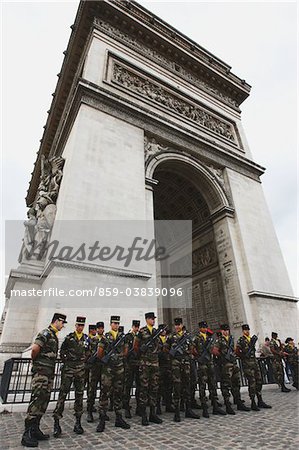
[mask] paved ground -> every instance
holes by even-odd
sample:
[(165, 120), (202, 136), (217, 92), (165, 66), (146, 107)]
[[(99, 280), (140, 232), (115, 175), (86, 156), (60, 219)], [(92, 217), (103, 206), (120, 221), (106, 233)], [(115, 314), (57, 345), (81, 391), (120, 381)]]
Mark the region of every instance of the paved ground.
[[(197, 449), (212, 450), (216, 449), (227, 450), (239, 449), (246, 450), (266, 449), (277, 450), (294, 450), (299, 448), (298, 413), (298, 391), (294, 390), (287, 394), (282, 393), (273, 385), (264, 387), (264, 399), (274, 407), (270, 410), (262, 410), (258, 412), (239, 412), (234, 416), (212, 416), (208, 419), (200, 418), (201, 420), (185, 419), (179, 424), (173, 422), (173, 414), (165, 413), (161, 416), (164, 420), (162, 425), (151, 425), (143, 428), (140, 423), (140, 418), (135, 416), (129, 421), (131, 425), (131, 430), (122, 430), (114, 427), (114, 414), (109, 412), (111, 419), (107, 425), (104, 433), (95, 433), (97, 423), (88, 424), (85, 419), (85, 414), (82, 423), (86, 432), (79, 437), (72, 431), (74, 420), (71, 409), (67, 409), (62, 421), (63, 435), (59, 440), (51, 437), (49, 441), (40, 442), (39, 449), (92, 449), (119, 450), (123, 449), (138, 450), (165, 450), (174, 448), (178, 450)], [(0, 414), (1, 435), (0, 440), (0, 449), (22, 449), (20, 441), (23, 430), (23, 421), (25, 413), (16, 413)], [(53, 420), (49, 412), (42, 421), (42, 428), (44, 432), (52, 433)], [(248, 405), (248, 397), (244, 392), (243, 397)]]

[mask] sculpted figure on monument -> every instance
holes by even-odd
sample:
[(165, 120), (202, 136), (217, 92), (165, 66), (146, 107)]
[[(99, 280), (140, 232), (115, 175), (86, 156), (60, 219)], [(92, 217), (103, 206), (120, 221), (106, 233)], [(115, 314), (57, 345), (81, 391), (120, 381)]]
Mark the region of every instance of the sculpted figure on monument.
[(159, 152), (164, 151), (166, 151), (170, 148), (162, 145), (157, 142), (155, 138), (149, 138), (145, 136), (144, 140), (144, 144), (145, 160), (146, 160), (151, 156)]

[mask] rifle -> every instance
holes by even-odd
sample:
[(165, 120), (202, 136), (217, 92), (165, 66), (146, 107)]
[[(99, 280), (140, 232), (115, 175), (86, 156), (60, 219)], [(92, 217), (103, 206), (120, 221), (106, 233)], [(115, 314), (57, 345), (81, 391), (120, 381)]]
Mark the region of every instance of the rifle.
[(178, 341), (176, 346), (172, 347), (169, 352), (172, 357), (175, 357), (178, 353), (181, 357), (184, 353), (183, 346), (190, 338), (190, 335), (187, 333), (183, 334)]
[(155, 333), (156, 334), (153, 334), (149, 340), (140, 347), (140, 352), (142, 353), (146, 353), (148, 349), (152, 348), (154, 343), (163, 332), (167, 330), (167, 325), (164, 327), (158, 327), (158, 328)]
[(228, 343), (229, 347), (227, 352), (225, 356), (225, 359), (230, 362), (233, 360), (235, 355), (234, 354), (233, 337), (231, 336), (230, 335)]
[(258, 339), (258, 335), (253, 335), (251, 338), (250, 344), (248, 350), (245, 355), (245, 357), (250, 357), (252, 352), (256, 350), (255, 347), (255, 345)]
[(112, 347), (108, 353), (101, 359), (101, 361), (103, 364), (107, 364), (111, 358), (112, 357), (115, 355), (115, 352), (117, 349), (123, 342), (126, 336), (125, 334), (121, 334), (118, 338), (114, 343)]
[(215, 342), (216, 338), (216, 333), (214, 333), (207, 341), (204, 346), (204, 348), (203, 352), (197, 359), (197, 360), (199, 363), (203, 363), (206, 361), (210, 361), (211, 359), (211, 355), (210, 351)]

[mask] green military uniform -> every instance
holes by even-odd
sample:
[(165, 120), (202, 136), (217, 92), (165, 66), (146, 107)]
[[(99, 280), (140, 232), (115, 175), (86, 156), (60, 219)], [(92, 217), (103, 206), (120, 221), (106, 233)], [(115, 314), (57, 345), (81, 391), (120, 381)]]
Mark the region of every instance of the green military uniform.
[(39, 347), (39, 351), (32, 363), (32, 373), (31, 396), (25, 420), (25, 431), (22, 437), (22, 445), (30, 447), (38, 447), (38, 441), (48, 439), (50, 435), (45, 435), (39, 428), (40, 421), (47, 408), (50, 398), (53, 385), (55, 370), (55, 366), (58, 350), (58, 340), (57, 335), (58, 331), (53, 324), (59, 322), (66, 323), (66, 315), (55, 313), (53, 317), (52, 322), (49, 327), (41, 331), (37, 336), (33, 344)]
[(95, 335), (91, 333), (91, 331), (96, 330), (96, 325), (89, 325), (89, 330), (88, 341), (89, 343), (88, 348), (86, 354), (85, 373), (85, 382), (84, 386), (86, 387), (87, 392), (89, 391), (89, 387), (91, 372), (91, 365), (87, 362), (90, 357), (91, 357), (92, 353), (92, 346), (89, 342), (95, 338), (96, 338), (96, 333)]
[(287, 354), (286, 358), (291, 370), (293, 383), (293, 387), (295, 387), (298, 391), (298, 351), (297, 347), (294, 346), (293, 339), (291, 338), (287, 338), (286, 340), (286, 344), (284, 350), (285, 354), (286, 352)]
[(284, 392), (290, 392), (290, 389), (286, 388), (284, 381), (284, 372), (282, 359), (283, 357), (283, 351), (281, 343), (276, 332), (272, 332), (272, 337), (270, 343), (270, 349), (273, 355), (272, 363), (273, 371), (274, 378), (277, 384), (281, 387), (281, 391)]
[[(249, 396), (251, 400), (251, 409), (257, 411), (259, 410), (259, 407), (266, 408), (271, 408), (270, 406), (263, 402), (261, 393), (262, 389), (262, 378), (259, 366), (256, 358), (255, 351), (256, 353), (255, 344), (257, 341), (257, 336), (250, 336), (249, 333), (250, 329), (248, 324), (243, 324), (242, 327), (244, 334), (238, 339), (236, 347), (236, 354), (240, 357), (244, 373), (245, 376), (248, 382), (248, 386)], [(258, 405), (256, 404), (255, 399), (256, 395), (258, 400)]]
[(72, 383), (74, 383), (75, 394), (74, 411), (75, 418), (81, 418), (83, 411), (83, 399), (85, 376), (85, 366), (86, 354), (88, 347), (88, 336), (83, 333), (79, 336), (76, 332), (69, 333), (65, 338), (60, 349), (60, 355), (63, 365), (61, 372), (61, 383), (58, 400), (53, 415), (54, 419), (59, 419), (63, 417), (64, 406), (66, 398), (70, 391)]
[[(125, 341), (128, 348), (128, 356), (125, 360), (124, 364), (125, 372), (124, 390), (123, 397), (123, 406), (126, 411), (126, 417), (131, 418), (130, 407), (131, 390), (135, 381), (135, 396), (137, 408), (138, 411), (139, 405), (140, 390), (139, 369), (139, 359), (136, 354), (133, 350), (133, 343), (137, 334), (132, 330), (127, 333)], [(140, 326), (140, 321), (132, 321), (133, 326)]]
[[(230, 390), (237, 404), (237, 408), (240, 410), (249, 411), (250, 409), (243, 405), (240, 393), (240, 371), (237, 365), (235, 352), (234, 351), (234, 344), (233, 337), (220, 334), (219, 333), (213, 347), (213, 351), (216, 356), (216, 360), (219, 368), (221, 380), (220, 383), (221, 390), (225, 403), (227, 413), (234, 415), (235, 413), (231, 406), (230, 399)], [(229, 324), (224, 324), (219, 328), (224, 331), (229, 330)]]
[(159, 385), (157, 397), (157, 414), (161, 414), (161, 400), (163, 399), (166, 406), (166, 412), (173, 412), (172, 399), (172, 374), (171, 359), (168, 351), (164, 351), (168, 348), (168, 342), (169, 336), (160, 336), (162, 344), (162, 349), (159, 353)]
[[(95, 402), (98, 384), (101, 386), (102, 364), (98, 358), (93, 358), (96, 353), (97, 352), (98, 344), (102, 337), (98, 335), (95, 336), (90, 336), (88, 340), (89, 344), (88, 349), (88, 355), (87, 364), (90, 366), (89, 371), (90, 372), (89, 379), (88, 391), (87, 404), (87, 409), (89, 416), (88, 422), (93, 422), (92, 414)], [(94, 359), (90, 365), (88, 362), (89, 357)]]

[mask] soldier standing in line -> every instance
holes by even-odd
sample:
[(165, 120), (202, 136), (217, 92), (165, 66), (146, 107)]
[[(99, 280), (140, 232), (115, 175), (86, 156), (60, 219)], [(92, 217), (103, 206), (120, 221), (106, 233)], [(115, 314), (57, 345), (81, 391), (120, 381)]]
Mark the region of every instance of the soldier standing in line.
[[(162, 414), (161, 405), (161, 400), (163, 399), (165, 403), (166, 408), (165, 409), (166, 412), (175, 412), (172, 403), (172, 382), (171, 363), (171, 359), (169, 353), (164, 349), (167, 348), (167, 342), (169, 335), (169, 330), (165, 329), (166, 330), (161, 333), (160, 338), (163, 346), (162, 349), (159, 353), (159, 386), (157, 398), (156, 411), (157, 416)], [(159, 327), (165, 328), (167, 326), (162, 323)]]
[(181, 422), (180, 413), (180, 400), (182, 398), (186, 405), (185, 416), (187, 418), (199, 419), (200, 417), (191, 410), (191, 401), (190, 364), (193, 347), (191, 336), (188, 332), (183, 333), (183, 323), (182, 318), (174, 318), (175, 331), (169, 338), (168, 343), (168, 347), (171, 358), (172, 372), (173, 396), (175, 410), (174, 419), (175, 422)]
[(40, 429), (40, 422), (43, 415), (46, 411), (50, 398), (54, 380), (55, 366), (58, 350), (58, 340), (57, 335), (66, 322), (66, 315), (58, 313), (54, 313), (50, 326), (38, 334), (32, 346), (31, 354), (32, 362), (32, 370), (31, 397), (25, 420), (25, 430), (22, 437), (22, 445), (28, 447), (38, 447), (38, 440), (44, 440), (49, 439), (49, 435), (43, 433)]
[[(241, 360), (245, 376), (248, 382), (248, 386), (249, 396), (251, 400), (251, 410), (258, 411), (262, 408), (271, 408), (271, 406), (267, 404), (263, 401), (261, 392), (262, 390), (262, 378), (259, 366), (256, 358), (255, 351), (256, 353), (255, 344), (257, 341), (257, 336), (250, 336), (250, 328), (248, 324), (243, 324), (242, 327), (243, 332), (243, 336), (238, 339), (236, 347), (236, 354)], [(256, 405), (255, 397), (257, 395), (258, 403)]]
[[(159, 383), (159, 363), (158, 356), (162, 346), (161, 340), (159, 338), (160, 333), (154, 327), (156, 317), (154, 312), (149, 312), (145, 314), (146, 326), (142, 327), (134, 338), (133, 347), (136, 354), (140, 356), (140, 364), (139, 368), (140, 378), (140, 397), (139, 401), (142, 418), (142, 425), (145, 426), (149, 425), (149, 422), (160, 424), (163, 422), (156, 414), (155, 409), (157, 398)], [(148, 402), (150, 405), (150, 414), (148, 420), (146, 409)]]
[(281, 391), (286, 393), (292, 391), (286, 387), (284, 381), (284, 372), (283, 367), (282, 358), (288, 355), (283, 350), (281, 343), (276, 332), (272, 332), (271, 337), (270, 345), (270, 349), (273, 355), (273, 359), (272, 362), (274, 379), (281, 389)]
[(292, 386), (296, 388), (298, 391), (298, 350), (294, 343), (294, 339), (290, 337), (288, 337), (285, 342), (285, 346), (284, 350), (287, 355), (286, 358), (291, 370), (293, 383)]
[(81, 419), (83, 412), (83, 402), (84, 384), (86, 353), (88, 349), (88, 336), (83, 333), (86, 318), (81, 316), (76, 318), (75, 331), (68, 334), (63, 341), (60, 351), (60, 355), (63, 365), (61, 372), (61, 384), (57, 403), (53, 413), (54, 423), (54, 437), (59, 438), (62, 432), (59, 421), (63, 416), (64, 406), (66, 398), (70, 391), (72, 383), (74, 383), (75, 396), (74, 409), (74, 413), (76, 420), (73, 431), (77, 434), (83, 434), (84, 430), (81, 424)]
[(213, 415), (226, 415), (226, 412), (221, 409), (218, 405), (218, 400), (215, 376), (214, 365), (211, 352), (214, 339), (213, 335), (208, 334), (208, 325), (206, 321), (202, 321), (198, 323), (199, 331), (193, 338), (193, 352), (198, 364), (198, 373), (199, 393), (201, 404), (203, 411), (203, 417), (209, 418), (208, 407), (208, 400), (206, 396), (206, 386), (208, 383), (213, 409)]
[(99, 423), (96, 430), (98, 432), (103, 432), (105, 429), (105, 421), (107, 418), (108, 400), (113, 389), (113, 402), (115, 414), (116, 415), (115, 426), (125, 429), (129, 429), (130, 425), (122, 418), (121, 410), (122, 406), (122, 397), (124, 385), (124, 357), (126, 357), (128, 353), (128, 347), (125, 341), (125, 335), (117, 330), (119, 330), (120, 316), (111, 316), (110, 324), (111, 328), (99, 342), (97, 356), (103, 362), (102, 375), (102, 381), (99, 405)]
[(234, 345), (233, 338), (230, 334), (230, 328), (228, 324), (224, 324), (220, 326), (220, 332), (213, 346), (212, 351), (220, 368), (221, 382), (221, 390), (224, 400), (227, 414), (235, 415), (235, 412), (232, 407), (230, 401), (230, 390), (237, 404), (237, 409), (243, 411), (249, 411), (251, 410), (242, 403), (240, 392), (240, 380), (239, 375), (240, 371), (236, 362), (236, 356), (234, 350)]
[(123, 407), (125, 410), (125, 418), (131, 418), (130, 406), (131, 390), (135, 381), (135, 384), (136, 414), (140, 413), (139, 408), (139, 396), (140, 392), (139, 371), (139, 361), (136, 354), (133, 350), (133, 343), (135, 337), (139, 331), (140, 325), (140, 320), (133, 320), (131, 329), (126, 335), (125, 341), (128, 348), (128, 356), (125, 360), (124, 366), (125, 368), (125, 377), (123, 399)]
[(97, 341), (96, 332), (96, 325), (89, 325), (88, 343), (89, 343), (87, 352), (86, 353), (85, 375), (85, 384), (87, 392), (89, 391), (90, 375), (90, 370), (91, 368), (87, 361), (90, 357), (92, 354), (92, 341), (95, 340)]
[(100, 361), (96, 356), (97, 352), (98, 344), (102, 337), (104, 332), (104, 322), (98, 322), (95, 326), (97, 334), (89, 339), (89, 359), (86, 363), (90, 365), (90, 375), (88, 392), (87, 405), (87, 422), (90, 423), (94, 422), (93, 412), (95, 412), (94, 407), (96, 396), (98, 384), (101, 385), (101, 381), (102, 365)]

